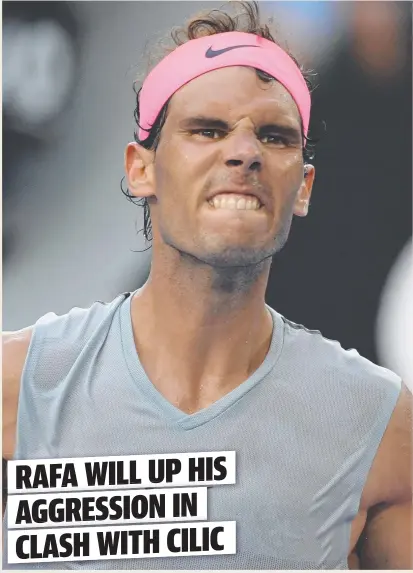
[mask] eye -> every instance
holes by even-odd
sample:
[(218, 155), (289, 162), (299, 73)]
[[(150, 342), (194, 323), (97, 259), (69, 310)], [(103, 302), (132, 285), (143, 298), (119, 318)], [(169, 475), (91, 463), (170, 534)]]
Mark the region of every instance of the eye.
[(195, 135), (197, 135), (210, 139), (217, 139), (224, 136), (224, 132), (221, 131), (216, 129), (198, 129), (196, 130), (192, 130), (191, 133)]
[(275, 144), (279, 145), (278, 144), (286, 146), (289, 145), (289, 141), (286, 137), (279, 134), (265, 134), (260, 137), (260, 140), (264, 143)]

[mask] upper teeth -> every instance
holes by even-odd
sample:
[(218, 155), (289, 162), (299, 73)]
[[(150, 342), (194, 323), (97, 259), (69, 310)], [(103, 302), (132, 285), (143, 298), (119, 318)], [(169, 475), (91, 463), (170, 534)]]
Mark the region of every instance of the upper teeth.
[(213, 197), (209, 202), (212, 207), (219, 209), (227, 209), (250, 210), (258, 210), (261, 206), (260, 202), (256, 197), (248, 195), (248, 196), (243, 195), (229, 194), (220, 194)]

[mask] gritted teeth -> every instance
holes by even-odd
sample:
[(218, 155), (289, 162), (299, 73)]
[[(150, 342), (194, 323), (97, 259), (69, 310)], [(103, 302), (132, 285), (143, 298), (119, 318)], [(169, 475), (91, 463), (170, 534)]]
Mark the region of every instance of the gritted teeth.
[(209, 204), (213, 207), (217, 209), (249, 210), (258, 210), (261, 206), (259, 199), (254, 196), (250, 195), (224, 194), (218, 194), (209, 200)]

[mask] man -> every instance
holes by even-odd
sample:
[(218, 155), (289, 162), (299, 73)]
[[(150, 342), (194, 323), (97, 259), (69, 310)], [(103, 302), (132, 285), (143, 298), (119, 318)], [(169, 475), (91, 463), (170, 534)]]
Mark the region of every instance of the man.
[[(293, 323), (266, 306), (264, 297), (272, 256), (285, 245), (293, 215), (306, 216), (316, 170), (304, 160), (310, 113), (310, 90), (295, 61), (277, 45), (266, 27), (260, 24), (257, 5), (245, 3), (245, 20), (217, 11), (191, 21), (182, 34), (174, 35), (180, 46), (161, 61), (148, 76), (138, 97), (136, 142), (127, 145), (125, 160), (129, 196), (145, 201), (145, 230), (153, 235), (153, 256), (150, 277), (142, 289), (108, 304), (96, 303), (88, 310), (74, 309), (65, 316), (45, 315), (34, 327), (4, 335), (4, 456), (19, 459), (236, 450), (237, 456), (237, 484), (208, 490), (208, 519), (237, 521), (237, 555), (83, 562), (82, 568), (169, 569), (250, 569), (410, 568), (411, 563), (411, 396), (396, 375), (371, 363), (333, 341)], [(81, 566), (67, 561), (63, 567)]]

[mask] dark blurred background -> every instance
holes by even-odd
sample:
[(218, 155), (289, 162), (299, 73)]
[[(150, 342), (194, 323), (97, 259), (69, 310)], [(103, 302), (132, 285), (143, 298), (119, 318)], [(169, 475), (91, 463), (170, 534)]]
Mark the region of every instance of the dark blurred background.
[[(118, 185), (123, 174), (123, 150), (133, 133), (133, 82), (147, 42), (202, 9), (221, 6), (215, 2), (30, 2), (3, 2), (3, 329), (17, 329), (30, 324), (47, 311), (65, 313), (73, 306), (88, 306), (95, 300), (109, 300), (122, 291), (136, 289), (146, 281), (151, 258), (141, 235), (142, 212), (123, 198)], [(273, 16), (276, 29), (306, 66), (316, 71), (312, 126), (313, 136), (321, 136), (315, 160), (317, 175), (309, 217), (294, 221), (289, 243), (275, 260), (267, 293), (267, 302), (290, 319), (340, 341), (345, 348), (353, 347), (368, 358), (394, 369), (411, 385), (413, 352), (411, 276), (412, 194), (412, 121), (411, 2), (277, 2), (260, 2), (263, 15)]]

